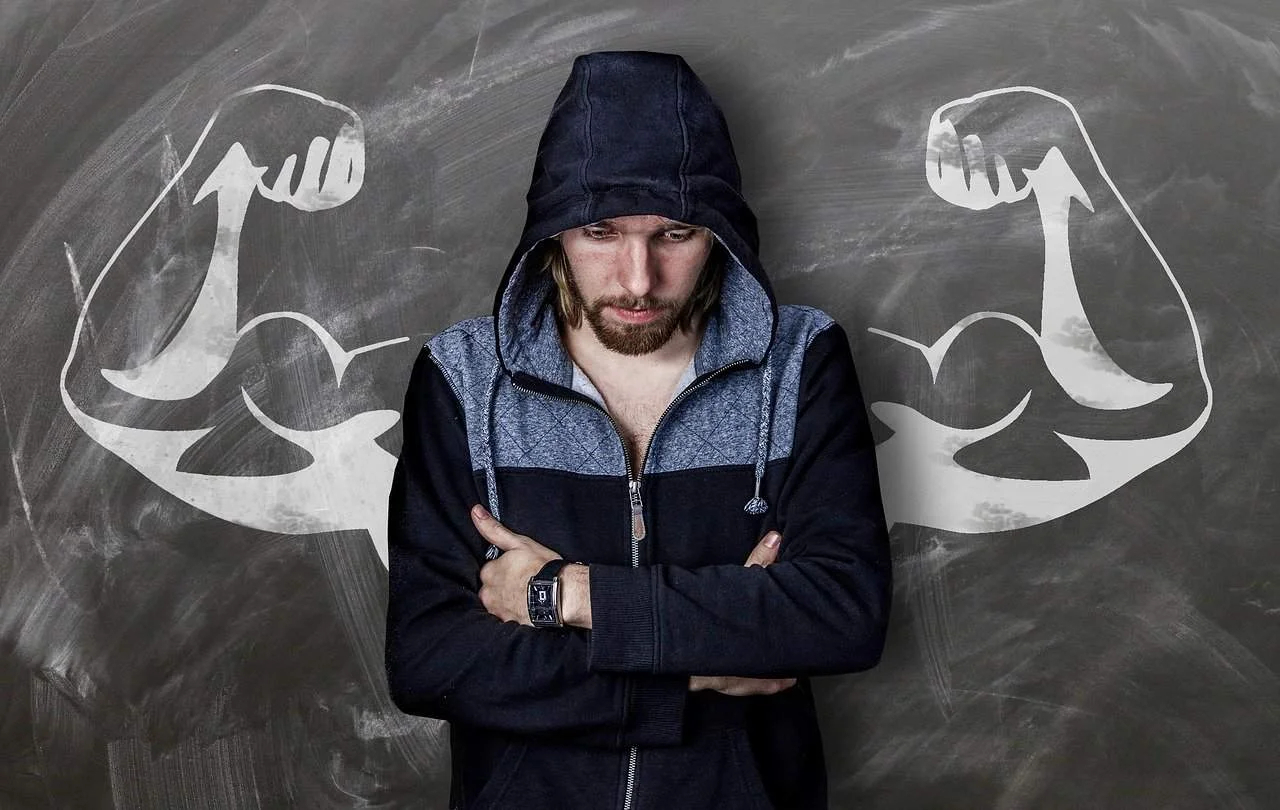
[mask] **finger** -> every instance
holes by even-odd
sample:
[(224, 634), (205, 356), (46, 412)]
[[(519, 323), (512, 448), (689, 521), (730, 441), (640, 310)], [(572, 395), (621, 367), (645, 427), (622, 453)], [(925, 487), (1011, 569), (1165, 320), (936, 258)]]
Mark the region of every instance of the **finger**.
[(497, 554), (494, 558), (485, 560), (479, 567), (479, 577), (481, 582), (494, 586), (500, 583), (510, 574), (511, 566), (506, 563), (510, 558), (503, 549), (492, 543), (488, 543), (487, 548), (496, 550)]
[(783, 679), (768, 679), (765, 684), (765, 690), (767, 694), (776, 694), (794, 686), (796, 682), (796, 678), (785, 678)]
[(318, 191), (320, 186), (320, 176), (329, 147), (329, 140), (317, 135), (310, 143), (304, 165), (302, 176), (299, 187), (299, 192), (304, 193)]
[(935, 116), (930, 124), (926, 140), (926, 172), (931, 182), (939, 178), (940, 164), (946, 146), (946, 132), (942, 125), (942, 121)]
[(275, 182), (272, 186), (270, 194), (264, 195), (276, 201), (282, 201), (289, 196), (293, 175), (297, 160), (297, 154), (291, 154), (285, 159)]
[(723, 678), (716, 676), (691, 676), (690, 681), (690, 688), (692, 691), (709, 690), (713, 690), (718, 691), (722, 684)]
[(750, 553), (745, 563), (747, 567), (754, 565), (765, 567), (776, 560), (781, 538), (780, 534), (775, 531), (769, 531), (757, 544)]
[(505, 551), (520, 546), (525, 538), (510, 530), (493, 517), (483, 506), (477, 504), (471, 511), (472, 520), (477, 529), (489, 542)]
[(939, 185), (953, 193), (961, 193), (966, 190), (963, 165), (963, 159), (958, 134), (950, 119), (941, 121), (937, 127), (931, 142), (934, 147), (937, 161), (937, 177)]
[(993, 157), (997, 180), (996, 194), (1002, 201), (1010, 201), (1018, 192), (1005, 159), (998, 154)]
[(719, 680), (712, 688), (721, 693), (734, 696), (771, 695), (785, 690), (795, 685), (796, 679), (760, 678), (748, 677), (728, 676)]
[(994, 197), (992, 187), (988, 175), (986, 163), (985, 149), (979, 136), (971, 134), (963, 138), (962, 145), (968, 170), (968, 182), (971, 192), (983, 200)]
[(359, 190), (362, 184), (364, 168), (364, 148), (363, 137), (359, 129), (346, 123), (340, 130), (331, 150), (329, 164), (325, 176), (322, 192), (326, 197), (332, 197), (343, 201), (351, 199)]

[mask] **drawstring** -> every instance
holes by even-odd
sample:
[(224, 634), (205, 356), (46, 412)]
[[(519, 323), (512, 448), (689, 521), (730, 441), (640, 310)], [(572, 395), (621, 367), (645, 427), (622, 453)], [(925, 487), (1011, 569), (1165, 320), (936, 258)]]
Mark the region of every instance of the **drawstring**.
[(771, 418), (771, 356), (767, 352), (762, 374), (760, 416), (755, 464), (755, 488), (753, 497), (744, 505), (744, 511), (752, 515), (762, 515), (768, 510), (768, 503), (760, 494), (768, 452), (769, 433)]
[[(482, 423), (482, 445), (485, 449), (483, 460), (489, 506), (488, 510), (495, 520), (501, 520), (495, 469), (496, 465), (496, 442), (491, 440), (491, 426), (495, 416), (495, 404), (497, 383), (501, 372), (501, 363), (495, 365), (495, 371), (487, 390), (485, 418)], [(501, 548), (490, 543), (485, 553), (486, 560), (496, 559), (501, 553)]]

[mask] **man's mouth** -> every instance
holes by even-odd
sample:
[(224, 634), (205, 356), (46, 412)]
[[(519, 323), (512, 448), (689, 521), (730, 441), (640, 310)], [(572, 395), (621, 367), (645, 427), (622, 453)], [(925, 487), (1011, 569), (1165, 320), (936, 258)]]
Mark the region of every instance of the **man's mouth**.
[(631, 323), (646, 323), (656, 318), (661, 310), (655, 308), (633, 309), (628, 309), (612, 305), (607, 308), (612, 311), (617, 317), (624, 321)]

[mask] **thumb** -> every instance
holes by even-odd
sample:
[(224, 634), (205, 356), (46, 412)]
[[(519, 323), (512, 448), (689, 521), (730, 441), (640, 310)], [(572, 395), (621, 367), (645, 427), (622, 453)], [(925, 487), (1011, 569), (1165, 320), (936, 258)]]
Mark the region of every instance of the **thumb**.
[(495, 518), (481, 505), (476, 504), (471, 511), (471, 516), (474, 524), (481, 535), (492, 544), (505, 551), (520, 546), (524, 538), (506, 527)]
[(776, 531), (769, 531), (757, 544), (750, 553), (745, 563), (747, 567), (754, 565), (765, 567), (776, 560), (782, 536)]

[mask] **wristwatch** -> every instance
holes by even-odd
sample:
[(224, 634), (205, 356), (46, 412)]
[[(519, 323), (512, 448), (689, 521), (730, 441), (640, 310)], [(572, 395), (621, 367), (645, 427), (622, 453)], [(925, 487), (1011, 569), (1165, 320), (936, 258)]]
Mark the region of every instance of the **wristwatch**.
[(561, 608), (562, 601), (559, 575), (562, 568), (569, 564), (581, 564), (561, 558), (557, 558), (548, 562), (535, 574), (529, 579), (527, 597), (529, 618), (534, 627), (563, 627)]

